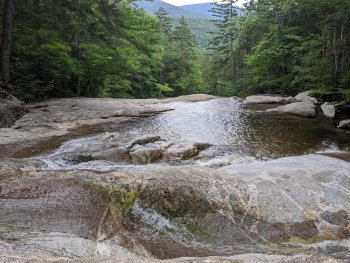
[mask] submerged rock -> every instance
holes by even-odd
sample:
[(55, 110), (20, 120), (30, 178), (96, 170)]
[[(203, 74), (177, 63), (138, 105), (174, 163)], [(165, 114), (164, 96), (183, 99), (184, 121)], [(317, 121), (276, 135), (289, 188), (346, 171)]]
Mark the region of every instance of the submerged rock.
[(314, 104), (310, 101), (305, 101), (303, 102), (297, 102), (286, 105), (271, 109), (266, 110), (266, 112), (285, 113), (289, 113), (301, 116), (308, 117), (315, 117), (316, 115), (316, 108)]

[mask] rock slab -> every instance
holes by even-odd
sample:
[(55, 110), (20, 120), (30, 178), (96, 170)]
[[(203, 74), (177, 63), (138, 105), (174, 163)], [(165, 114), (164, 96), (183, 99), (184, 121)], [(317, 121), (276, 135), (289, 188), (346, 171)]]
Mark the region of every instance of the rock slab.
[(297, 102), (282, 106), (281, 106), (271, 109), (266, 110), (266, 112), (283, 113), (288, 113), (297, 115), (305, 117), (315, 117), (316, 115), (316, 108), (314, 104), (310, 101), (306, 101), (302, 102)]

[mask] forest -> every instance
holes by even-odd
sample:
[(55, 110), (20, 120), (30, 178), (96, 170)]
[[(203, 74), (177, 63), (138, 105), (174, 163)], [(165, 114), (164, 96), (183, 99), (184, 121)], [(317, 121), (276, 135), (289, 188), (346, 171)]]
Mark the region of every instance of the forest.
[(146, 13), (143, 9), (134, 7), (130, 1), (116, 0), (62, 0), (58, 2), (53, 0), (1, 0), (2, 32), (0, 74), (1, 86), (25, 101), (33, 101), (56, 97), (85, 96), (89, 97), (144, 98), (172, 96), (196, 93), (205, 93), (223, 96), (243, 96), (260, 93), (285, 94), (295, 94), (300, 91), (313, 89), (326, 92), (339, 91), (350, 94), (350, 0), (250, 0), (239, 13), (234, 0), (223, 0), (214, 4), (211, 11), (213, 16), (212, 23), (217, 29), (208, 28), (211, 38), (206, 48), (199, 48), (189, 26), (189, 21), (182, 17), (176, 21), (169, 16), (167, 10), (161, 8), (153, 14)]

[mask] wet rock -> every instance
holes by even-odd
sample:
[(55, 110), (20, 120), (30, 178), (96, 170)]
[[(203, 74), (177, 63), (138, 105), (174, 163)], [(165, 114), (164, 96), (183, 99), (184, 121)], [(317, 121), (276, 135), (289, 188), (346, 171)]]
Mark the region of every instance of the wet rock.
[(325, 103), (321, 105), (321, 108), (325, 116), (332, 118), (336, 117), (335, 116), (335, 106), (327, 102), (325, 102)]
[(154, 162), (162, 158), (163, 156), (163, 149), (161, 146), (154, 144), (146, 144), (144, 145), (136, 145), (131, 149), (129, 153), (133, 163), (136, 164), (149, 164)]
[(350, 120), (345, 120), (341, 121), (337, 127), (340, 128), (345, 129), (349, 129), (350, 127)]
[(6, 173), (13, 173), (23, 171), (37, 170), (41, 170), (47, 168), (47, 166), (45, 162), (40, 160), (32, 159), (26, 159), (22, 160), (18, 159), (0, 159), (0, 176)]
[(243, 102), (250, 104), (262, 104), (279, 103), (285, 103), (285, 98), (278, 96), (259, 95), (258, 95), (252, 95), (254, 96), (250, 96), (246, 97), (245, 101)]
[(167, 160), (173, 159), (184, 160), (190, 159), (196, 156), (198, 156), (199, 152), (199, 150), (196, 145), (195, 143), (185, 142), (176, 142), (166, 149), (164, 153), (164, 158)]
[(150, 135), (148, 134), (144, 135), (140, 134), (142, 135), (137, 135), (133, 140), (129, 142), (125, 145), (126, 149), (130, 150), (130, 149), (136, 145), (144, 145), (146, 144), (155, 142), (160, 140), (161, 139), (160, 136), (156, 135)]
[(110, 161), (115, 163), (126, 162), (128, 163), (132, 161), (130, 157), (129, 151), (124, 147), (122, 146), (123, 147), (118, 147), (104, 150), (95, 152), (96, 153), (91, 154), (91, 159), (96, 160), (103, 160)]
[(205, 94), (192, 94), (190, 95), (185, 95), (173, 98), (161, 99), (160, 102), (164, 103), (183, 102), (194, 102), (205, 101), (214, 99), (218, 98), (216, 96)]
[[(310, 156), (306, 157), (294, 157), (252, 165), (236, 165), (224, 168), (218, 173), (211, 170), (197, 168), (176, 170), (170, 169), (152, 172), (156, 181), (152, 184), (148, 184), (141, 192), (142, 200), (160, 212), (170, 217), (183, 218), (187, 224), (196, 226), (198, 232), (205, 232), (209, 240), (213, 239), (217, 242), (237, 242), (246, 243), (267, 240), (275, 242), (286, 241), (293, 237), (306, 240), (321, 236), (323, 232), (334, 231), (335, 235), (339, 231), (338, 227), (330, 228), (321, 217), (322, 211), (335, 207), (348, 212), (350, 208), (348, 202), (349, 194), (339, 193), (336, 187), (331, 186), (329, 181), (340, 183), (345, 189), (350, 189), (350, 168), (348, 163), (327, 157), (321, 156)], [(329, 178), (325, 183), (321, 176), (321, 172), (328, 174)], [(318, 201), (322, 192), (322, 204)], [(215, 177), (214, 184), (209, 183)]]
[(17, 120), (24, 116), (27, 112), (27, 108), (22, 104), (17, 101), (0, 99), (0, 128), (7, 128), (14, 124), (16, 120)]
[(191, 262), (200, 263), (259, 263), (263, 262), (276, 263), (287, 262), (285, 263), (304, 262), (330, 263), (345, 262), (325, 255), (310, 255), (302, 254), (295, 256), (273, 255), (258, 253), (249, 253), (233, 256), (226, 256), (228, 257), (220, 256), (196, 257), (186, 257), (162, 260), (153, 258), (133, 257), (113, 257), (113, 258), (105, 256), (97, 257), (89, 259), (75, 259), (51, 257), (38, 258), (34, 255), (30, 257), (21, 257), (13, 255), (4, 255), (3, 258), (5, 263), (44, 263), (48, 262), (59, 263), (65, 262), (69, 263), (71, 262), (80, 263), (117, 263), (121, 262), (126, 263), (193, 263)]
[(309, 96), (309, 94), (313, 91), (306, 91), (304, 92), (303, 92), (295, 96), (295, 99), (300, 102), (312, 102), (313, 104), (317, 104), (318, 102), (316, 98)]
[[(91, 257), (99, 255), (105, 256), (134, 254), (129, 249), (147, 257), (147, 252), (133, 245), (132, 237), (128, 239), (128, 248), (124, 247), (125, 241), (123, 237), (123, 217), (131, 209), (136, 198), (140, 182), (131, 179), (132, 177), (122, 179), (124, 175), (116, 173), (104, 181), (102, 175), (85, 171), (73, 172), (21, 172), (7, 173), (0, 178), (0, 211), (12, 211), (10, 215), (6, 213), (0, 213), (0, 254), (10, 254), (23, 255), (30, 254), (41, 257), (45, 256), (80, 257)], [(127, 185), (117, 183), (119, 179), (123, 180)]]
[[(16, 227), (22, 233), (35, 230), (40, 232), (39, 238), (50, 235), (52, 246), (48, 246), (49, 255), (64, 256), (70, 254), (64, 248), (71, 236), (73, 241), (79, 236), (87, 247), (92, 246), (92, 239), (99, 248), (105, 246), (103, 242), (113, 242), (140, 256), (145, 255), (149, 252), (160, 258), (209, 255), (233, 255), (244, 251), (242, 246), (247, 246), (245, 251), (267, 251), (256, 244), (266, 246), (271, 242), (276, 242), (276, 249), (282, 256), (284, 252), (281, 242), (292, 241), (295, 245), (292, 250), (296, 255), (305, 252), (305, 245), (298, 247), (298, 241), (303, 242), (312, 240), (335, 239), (347, 238), (347, 222), (350, 211), (350, 164), (337, 159), (319, 155), (283, 158), (271, 161), (248, 164), (238, 164), (222, 168), (218, 170), (192, 166), (162, 167), (135, 173), (119, 172), (106, 173), (87, 171), (22, 171), (4, 170), (0, 179), (0, 225)], [(135, 219), (135, 209), (144, 210), (147, 214)], [(11, 238), (0, 234), (1, 240), (11, 244)], [(92, 257), (89, 248), (81, 256)], [(12, 245), (6, 245), (1, 251), (9, 251)], [(53, 250), (57, 243), (61, 244), (59, 250)], [(148, 218), (153, 228), (146, 227)], [(22, 250), (15, 247), (12, 254)], [(316, 243), (310, 249), (318, 248)], [(48, 255), (43, 252), (35, 251), (39, 254)], [(49, 233), (66, 233), (57, 235)], [(202, 241), (205, 245), (199, 246)]]
[(324, 220), (334, 225), (340, 225), (338, 226), (348, 227), (346, 226), (350, 225), (350, 218), (347, 212), (343, 210), (341, 210), (337, 212), (332, 212), (328, 211), (324, 212), (321, 216)]
[(309, 101), (304, 101), (306, 102), (297, 102), (286, 105), (271, 109), (266, 110), (266, 112), (284, 113), (288, 113), (297, 115), (305, 117), (315, 117), (316, 113), (316, 108), (314, 104)]

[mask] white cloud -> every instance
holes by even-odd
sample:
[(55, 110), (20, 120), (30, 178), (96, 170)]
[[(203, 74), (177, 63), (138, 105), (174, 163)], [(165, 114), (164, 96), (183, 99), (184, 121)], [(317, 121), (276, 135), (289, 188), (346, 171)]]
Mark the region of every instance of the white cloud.
[[(162, 0), (164, 1), (177, 6), (185, 5), (189, 4), (204, 3), (210, 2), (212, 1), (204, 0)], [(238, 0), (236, 4), (241, 7), (246, 0)]]

